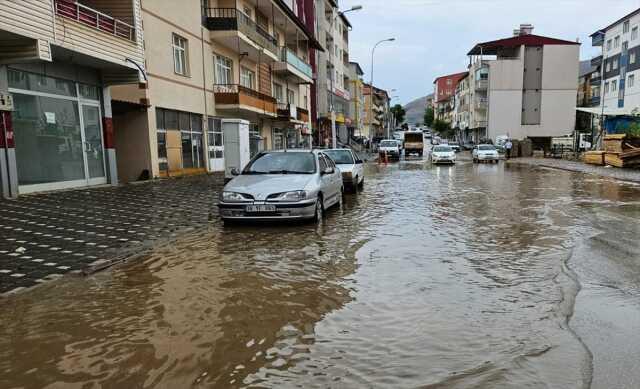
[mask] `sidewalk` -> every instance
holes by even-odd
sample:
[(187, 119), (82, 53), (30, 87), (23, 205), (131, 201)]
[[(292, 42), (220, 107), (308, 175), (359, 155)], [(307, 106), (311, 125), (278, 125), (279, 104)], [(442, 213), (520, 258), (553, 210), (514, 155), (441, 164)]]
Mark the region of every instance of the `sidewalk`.
[(558, 159), (540, 158), (516, 158), (505, 161), (509, 164), (521, 164), (544, 167), (594, 175), (621, 180), (640, 183), (640, 169), (628, 169), (600, 166), (586, 164), (581, 162)]
[(217, 196), (223, 185), (223, 177), (219, 175), (201, 176), (158, 181), (125, 186), (66, 191), (35, 195), (23, 196), (16, 200), (0, 200), (3, 211), (0, 223), (0, 294), (31, 286), (70, 273), (90, 273), (148, 249), (159, 241), (166, 241), (179, 232), (204, 226), (209, 222), (211, 214), (217, 214), (216, 208)]

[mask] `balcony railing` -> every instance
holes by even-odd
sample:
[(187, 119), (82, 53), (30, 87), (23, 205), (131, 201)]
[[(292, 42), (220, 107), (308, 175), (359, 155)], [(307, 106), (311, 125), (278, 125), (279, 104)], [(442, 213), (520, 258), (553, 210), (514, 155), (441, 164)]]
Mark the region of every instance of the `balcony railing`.
[(207, 29), (214, 31), (224, 31), (235, 30), (243, 33), (254, 42), (275, 54), (278, 54), (277, 45), (277, 40), (249, 17), (241, 11), (235, 8), (207, 8)]
[(213, 87), (216, 105), (243, 105), (264, 110), (266, 112), (273, 114), (277, 113), (277, 102), (275, 98), (238, 84), (218, 84)]
[(114, 18), (108, 15), (76, 2), (67, 0), (54, 0), (56, 14), (62, 17), (72, 19), (80, 23), (106, 33), (135, 42), (136, 35), (134, 27), (120, 20)]
[(311, 65), (309, 64), (301, 58), (296, 55), (292, 50), (286, 47), (281, 47), (281, 60), (289, 64), (310, 78), (313, 78), (313, 71)]
[(476, 108), (479, 109), (487, 109), (488, 105), (488, 100), (483, 98), (476, 100), (475, 105)]

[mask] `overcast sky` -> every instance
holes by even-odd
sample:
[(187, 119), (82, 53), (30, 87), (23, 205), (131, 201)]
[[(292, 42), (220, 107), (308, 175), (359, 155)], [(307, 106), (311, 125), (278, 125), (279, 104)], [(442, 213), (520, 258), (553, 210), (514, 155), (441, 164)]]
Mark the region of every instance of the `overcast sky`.
[(346, 14), (354, 27), (350, 37), (350, 60), (359, 62), (365, 73), (365, 80), (369, 82), (371, 63), (371, 48), (377, 41), (395, 36), (396, 42), (382, 44), (375, 52), (374, 85), (388, 90), (397, 89), (393, 94), (400, 97), (393, 102), (405, 103), (434, 91), (432, 81), (438, 76), (466, 70), (468, 63), (467, 53), (476, 43), (509, 37), (522, 22), (535, 25), (534, 34), (582, 42), (581, 59), (590, 59), (599, 49), (591, 46), (589, 35), (622, 17), (640, 6), (640, 0), (340, 0), (341, 9), (347, 9), (355, 5), (363, 5), (363, 10)]

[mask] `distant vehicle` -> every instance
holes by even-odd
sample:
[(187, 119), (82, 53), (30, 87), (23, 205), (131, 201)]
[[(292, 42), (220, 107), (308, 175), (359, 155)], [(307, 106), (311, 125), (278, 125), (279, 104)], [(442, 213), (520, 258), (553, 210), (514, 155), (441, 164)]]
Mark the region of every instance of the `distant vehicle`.
[(448, 163), (453, 164), (456, 162), (456, 156), (455, 152), (453, 148), (447, 145), (438, 145), (433, 148), (430, 157), (432, 164)]
[(317, 221), (321, 220), (326, 209), (341, 204), (343, 188), (342, 174), (333, 161), (320, 150), (294, 150), (289, 151), (271, 151), (259, 153), (241, 172), (234, 169), (233, 173), (235, 177), (223, 188), (218, 205), (220, 215), (224, 222), (247, 220), (302, 220), (311, 219)]
[(387, 158), (392, 159), (399, 160), (400, 158), (401, 151), (397, 141), (393, 139), (387, 139), (381, 141), (378, 148), (379, 157), (383, 158), (386, 153)]
[(500, 135), (502, 136), (497, 136), (495, 141), (495, 145), (500, 146), (504, 146), (505, 143), (509, 140), (509, 136), (505, 135)]
[(404, 149), (403, 145), (403, 141), (401, 140), (394, 139), (397, 143), (401, 153), (402, 153), (403, 149)]
[(404, 144), (405, 156), (412, 154), (418, 154), (419, 156), (423, 156), (424, 146), (424, 133), (416, 131), (414, 132), (404, 132)]
[(364, 170), (363, 161), (350, 149), (328, 149), (323, 152), (330, 157), (335, 163), (342, 173), (343, 185), (355, 192), (364, 185)]
[(475, 146), (475, 144), (471, 142), (467, 142), (463, 144), (462, 148), (467, 151), (473, 150), (473, 149)]
[(493, 163), (498, 163), (500, 158), (497, 150), (494, 145), (486, 144), (480, 144), (474, 148), (472, 154), (473, 162), (477, 163), (485, 161)]
[(453, 149), (455, 153), (459, 153), (461, 150), (461, 148), (459, 144), (457, 143), (449, 143), (448, 145)]

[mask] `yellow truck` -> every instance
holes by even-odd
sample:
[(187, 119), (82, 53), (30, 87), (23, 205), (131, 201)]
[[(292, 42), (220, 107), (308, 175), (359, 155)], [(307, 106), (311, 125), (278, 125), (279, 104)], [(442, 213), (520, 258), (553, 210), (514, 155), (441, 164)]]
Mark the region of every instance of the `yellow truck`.
[(404, 144), (405, 156), (412, 154), (416, 154), (423, 157), (424, 147), (424, 134), (420, 131), (413, 131), (409, 132), (404, 132)]

